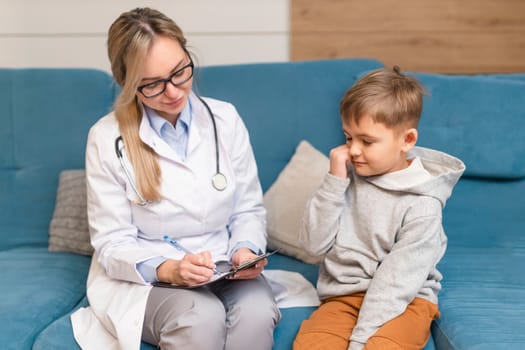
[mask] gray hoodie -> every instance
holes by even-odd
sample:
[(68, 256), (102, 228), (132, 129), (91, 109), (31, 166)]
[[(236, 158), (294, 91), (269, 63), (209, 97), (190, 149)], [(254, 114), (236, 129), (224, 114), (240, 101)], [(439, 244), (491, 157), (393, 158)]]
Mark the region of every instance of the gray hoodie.
[(304, 248), (312, 255), (326, 255), (321, 265), (317, 287), (320, 299), (366, 292), (357, 323), (351, 336), (349, 349), (361, 349), (370, 337), (386, 322), (400, 315), (416, 296), (437, 304), (437, 295), (441, 288), (442, 275), (436, 268), (446, 249), (447, 240), (442, 225), (442, 210), (454, 187), (465, 169), (462, 161), (444, 153), (415, 146), (407, 155), (412, 161), (409, 168), (379, 176), (360, 177), (349, 168), (349, 178), (343, 179), (327, 174), (320, 187), (307, 204), (300, 235)]

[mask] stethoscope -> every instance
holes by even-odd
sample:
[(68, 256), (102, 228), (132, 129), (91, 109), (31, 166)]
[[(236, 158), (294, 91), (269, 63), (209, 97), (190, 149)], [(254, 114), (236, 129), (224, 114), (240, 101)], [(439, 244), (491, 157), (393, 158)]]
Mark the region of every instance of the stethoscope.
[[(213, 126), (215, 146), (216, 172), (211, 179), (212, 186), (218, 191), (222, 191), (226, 189), (227, 185), (227, 180), (225, 175), (220, 170), (219, 147), (218, 135), (215, 117), (207, 103), (199, 96), (196, 97), (203, 103), (211, 119)], [(133, 190), (139, 199), (138, 205), (143, 206), (147, 205), (149, 202), (142, 196), (138, 190), (131, 174), (124, 162), (122, 150), (124, 147), (122, 136), (118, 136), (115, 140), (115, 151), (118, 159), (127, 179)]]

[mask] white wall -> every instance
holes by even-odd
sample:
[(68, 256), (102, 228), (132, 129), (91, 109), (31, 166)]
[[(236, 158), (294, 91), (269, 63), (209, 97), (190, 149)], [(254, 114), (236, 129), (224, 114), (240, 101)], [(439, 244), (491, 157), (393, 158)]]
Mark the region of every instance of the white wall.
[(289, 0), (139, 0), (44, 0), (0, 0), (0, 67), (93, 67), (109, 71), (109, 64), (106, 53), (106, 33), (111, 23), (123, 12), (136, 7), (149, 6), (160, 10), (175, 20), (183, 30), (188, 40), (190, 49), (196, 56), (198, 65), (209, 65), (260, 62), (289, 61)]

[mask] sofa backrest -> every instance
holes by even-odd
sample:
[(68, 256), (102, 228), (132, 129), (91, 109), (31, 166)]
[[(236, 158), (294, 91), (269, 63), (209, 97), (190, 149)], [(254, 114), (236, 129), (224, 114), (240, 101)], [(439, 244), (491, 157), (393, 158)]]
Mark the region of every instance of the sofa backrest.
[(100, 117), (110, 111), (115, 95), (115, 88), (109, 75), (100, 71), (88, 69), (0, 69), (0, 157), (0, 250), (28, 244), (47, 245), (48, 239), (47, 233), (54, 206), (59, 172), (63, 169), (84, 168), (84, 149), (89, 127)]
[(339, 116), (339, 102), (344, 93), (355, 81), (362, 72), (382, 67), (383, 63), (370, 59), (343, 59), (282, 63), (253, 64), (211, 67), (202, 68), (196, 75), (194, 85), (196, 92), (202, 95), (225, 100), (234, 104), (245, 122), (249, 131), (259, 169), (259, 174), (263, 190), (267, 190), (290, 159), (300, 140), (305, 139), (327, 155), (330, 149), (344, 141)]
[[(419, 127), (420, 135), (418, 145), (434, 148), (457, 156), (466, 163), (467, 170), (446, 206), (443, 219), (450, 246), (492, 246), (525, 248), (525, 237), (522, 233), (525, 222), (525, 129), (525, 74), (511, 74), (468, 76), (455, 76), (435, 74), (408, 73), (416, 76), (428, 90), (430, 96), (425, 96), (423, 112)], [(226, 100), (235, 104), (249, 129), (264, 190), (268, 189), (290, 158), (301, 139), (306, 139), (325, 154), (334, 146), (343, 142), (338, 110), (339, 101), (345, 90), (368, 71), (381, 67), (381, 63), (370, 60), (333, 60), (323, 61), (203, 68), (195, 81), (201, 94)]]
[[(420, 145), (446, 151), (464, 160), (468, 170), (447, 205), (444, 220), (452, 244), (509, 245), (522, 230), (525, 208), (525, 140), (525, 111), (521, 105), (525, 98), (525, 82), (522, 76), (458, 77), (416, 74), (431, 93), (426, 97), (420, 128)], [(47, 245), (49, 225), (54, 207), (59, 173), (64, 169), (83, 168), (85, 143), (89, 127), (99, 118), (110, 110), (118, 89), (107, 73), (88, 69), (0, 69), (0, 166), (0, 250), (27, 244)], [(334, 60), (204, 67), (195, 72), (194, 88), (199, 94), (225, 100), (234, 104), (248, 127), (258, 166), (263, 189), (267, 190), (289, 160), (300, 140), (305, 139), (325, 154), (333, 147), (344, 141), (339, 118), (338, 107), (341, 96), (364, 72), (383, 66), (380, 62), (367, 59)]]
[[(110, 111), (118, 89), (106, 72), (88, 69), (0, 69), (0, 103), (4, 112), (0, 114), (0, 222), (0, 250), (28, 244), (48, 245), (48, 230), (54, 207), (60, 170), (84, 168), (84, 149), (89, 128), (96, 120)], [(238, 108), (250, 131), (264, 189), (268, 188), (289, 159), (301, 139), (307, 139), (324, 152), (343, 140), (338, 117), (338, 102), (344, 91), (353, 83), (360, 72), (381, 67), (381, 62), (365, 59), (308, 62), (256, 64), (208, 67), (196, 71), (194, 86), (202, 95), (230, 101)]]
[(419, 130), (420, 136), (419, 144), (445, 151), (462, 159), (466, 165), (466, 172), (454, 190), (452, 197), (448, 202), (443, 215), (444, 227), (449, 239), (449, 245), (458, 247), (498, 247), (512, 254), (525, 252), (525, 236), (522, 231), (525, 224), (525, 132), (525, 74), (502, 74), (471, 76), (452, 76), (420, 73), (414, 75), (425, 85), (430, 94), (425, 98), (423, 114)]
[(461, 158), (467, 166), (465, 178), (520, 179), (525, 178), (525, 109), (522, 104), (525, 99), (525, 84), (524, 75), (465, 76), (461, 75), (452, 76), (436, 74), (420, 74), (414, 74), (424, 84), (430, 95), (425, 97), (420, 132), (420, 144), (453, 154)]

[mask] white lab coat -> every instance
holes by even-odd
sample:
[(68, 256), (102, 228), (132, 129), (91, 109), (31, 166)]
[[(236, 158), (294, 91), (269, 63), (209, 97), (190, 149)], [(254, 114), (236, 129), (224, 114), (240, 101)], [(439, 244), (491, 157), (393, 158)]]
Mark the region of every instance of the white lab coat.
[[(194, 95), (190, 95), (193, 116), (189, 136), (186, 162), (182, 162), (177, 154), (155, 133), (144, 114), (140, 127), (140, 138), (158, 154), (162, 175), (161, 191), (164, 197), (162, 201), (142, 206), (132, 203), (138, 200), (115, 153), (115, 141), (119, 134), (118, 124), (113, 113), (101, 118), (89, 131), (86, 153), (86, 169), (88, 196), (88, 212), (91, 240), (95, 250), (87, 282), (87, 294), (90, 306), (76, 311), (71, 317), (75, 338), (83, 349), (139, 349), (145, 308), (150, 288), (136, 268), (137, 263), (159, 256), (181, 259), (184, 254), (163, 241), (165, 235), (175, 236), (183, 246), (193, 251), (210, 250), (215, 259), (228, 255), (237, 242), (249, 241), (262, 251), (266, 250), (266, 214), (262, 202), (262, 192), (257, 175), (257, 170), (247, 131), (235, 108), (231, 104), (211, 99), (206, 99), (215, 116), (219, 140), (220, 169), (226, 176), (229, 186), (223, 191), (216, 191), (210, 181), (216, 170), (213, 125), (206, 108)], [(133, 174), (133, 168), (125, 155), (126, 168)]]

